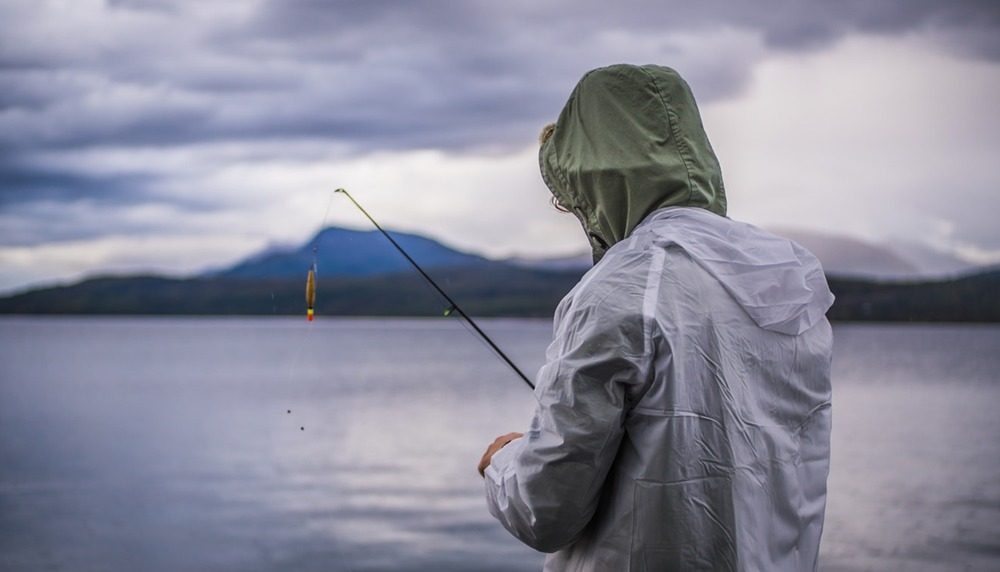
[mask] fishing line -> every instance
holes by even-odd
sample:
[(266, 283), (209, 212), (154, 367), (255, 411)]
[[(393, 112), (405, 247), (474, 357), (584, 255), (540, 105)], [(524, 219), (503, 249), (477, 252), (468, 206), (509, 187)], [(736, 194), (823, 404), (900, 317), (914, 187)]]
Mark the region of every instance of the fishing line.
[(406, 259), (437, 292), (448, 302), (449, 306), (445, 312), (446, 316), (454, 312), (458, 314), (475, 332), (482, 341), (486, 342), (498, 357), (503, 361), (534, 391), (535, 385), (478, 325), (424, 270), (373, 218), (344, 188), (338, 188), (332, 192), (344, 194), (354, 205), (375, 227)]
[[(304, 331), (299, 334), (299, 338), (289, 371), (289, 383), (293, 380), (303, 349), (313, 329), (312, 324), (314, 314), (315, 292), (318, 279), (318, 255), (320, 239), (325, 228), (330, 210), (334, 199), (335, 191), (330, 193), (328, 201), (319, 230), (315, 235), (315, 239), (311, 248), (312, 258), (307, 275), (306, 295), (307, 309), (307, 324)], [(286, 414), (291, 415), (293, 410), (286, 407)], [(300, 425), (300, 432), (305, 430), (304, 425)]]

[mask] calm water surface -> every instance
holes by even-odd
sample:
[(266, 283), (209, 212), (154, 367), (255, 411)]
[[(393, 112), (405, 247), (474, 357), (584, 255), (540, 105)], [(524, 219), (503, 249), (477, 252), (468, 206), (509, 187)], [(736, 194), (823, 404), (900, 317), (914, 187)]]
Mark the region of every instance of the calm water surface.
[[(528, 389), (455, 320), (321, 320), (308, 327), (297, 319), (174, 319), (0, 318), (0, 570), (253, 570), (538, 570), (542, 556), (518, 544), (487, 514), (475, 465), (485, 445), (498, 434), (525, 428), (534, 402)], [(989, 326), (837, 326), (836, 333), (834, 457), (821, 569), (828, 571), (883, 570), (997, 570), (1000, 561), (1000, 328)], [(527, 372), (538, 369), (551, 332), (547, 321), (493, 320), (484, 326)]]

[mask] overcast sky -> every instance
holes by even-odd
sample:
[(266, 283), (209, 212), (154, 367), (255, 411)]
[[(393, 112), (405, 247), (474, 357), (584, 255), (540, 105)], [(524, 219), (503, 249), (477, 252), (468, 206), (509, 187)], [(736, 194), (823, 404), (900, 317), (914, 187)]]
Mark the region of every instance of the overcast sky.
[[(472, 1), (172, 0), (0, 0), (0, 292), (102, 272), (156, 271), (180, 275), (226, 264), (269, 245), (302, 243), (319, 228), (333, 188), (346, 186), (385, 226), (428, 234), (456, 247), (496, 256), (566, 254), (588, 249), (574, 219), (553, 211), (537, 171), (536, 138), (541, 126), (555, 118), (577, 79), (590, 68), (620, 62), (669, 64), (690, 80), (723, 167), (732, 217), (758, 224), (838, 233), (865, 239), (915, 241), (981, 263), (1000, 263), (1000, 2), (986, 1), (745, 2), (741, 0), (690, 2)], [(367, 228), (339, 196), (331, 204), (327, 223)]]

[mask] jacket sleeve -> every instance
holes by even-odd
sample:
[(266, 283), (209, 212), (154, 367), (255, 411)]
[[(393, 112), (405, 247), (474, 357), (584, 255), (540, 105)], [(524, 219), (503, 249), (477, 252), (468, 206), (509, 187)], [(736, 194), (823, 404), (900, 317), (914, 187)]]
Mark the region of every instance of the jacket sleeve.
[(573, 542), (585, 528), (594, 515), (605, 479), (616, 456), (623, 435), (628, 395), (645, 381), (648, 357), (642, 317), (631, 317), (614, 303), (616, 297), (610, 294), (600, 301), (570, 310), (557, 323), (555, 338), (548, 349), (546, 363), (539, 372), (536, 394), (538, 403), (528, 432), (496, 453), (485, 473), (486, 493), (490, 512), (516, 537), (536, 550), (551, 553)]

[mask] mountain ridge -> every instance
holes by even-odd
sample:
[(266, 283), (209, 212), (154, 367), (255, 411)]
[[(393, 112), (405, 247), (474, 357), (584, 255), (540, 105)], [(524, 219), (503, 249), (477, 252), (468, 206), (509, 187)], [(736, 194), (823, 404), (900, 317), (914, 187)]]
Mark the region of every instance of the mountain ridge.
[[(297, 314), (304, 311), (304, 278), (312, 262), (314, 244), (319, 268), (317, 315), (441, 315), (446, 304), (378, 232), (328, 227), (300, 247), (264, 249), (222, 269), (189, 278), (150, 275), (93, 277), (73, 284), (38, 288), (0, 298), (0, 314), (227, 315)], [(478, 315), (550, 317), (557, 303), (589, 268), (583, 255), (542, 259), (493, 260), (449, 247), (425, 236), (390, 231), (393, 236), (467, 312)], [(943, 279), (841, 276), (828, 272), (829, 285), (838, 298), (828, 315), (835, 320), (886, 321), (953, 321), (1000, 322), (1000, 267), (970, 271)]]
[(774, 227), (769, 229), (773, 233), (794, 241), (814, 254), (820, 261), (828, 274), (844, 277), (854, 277), (870, 279), (900, 279), (917, 280), (927, 278), (953, 277), (967, 271), (985, 268), (929, 246), (911, 242), (896, 241), (876, 242), (854, 237), (787, 227)]
[[(318, 273), (336, 276), (372, 276), (404, 271), (411, 266), (377, 230), (364, 231), (332, 226), (324, 228), (304, 244), (296, 248), (284, 249), (271, 246), (261, 252), (253, 254), (228, 267), (210, 272), (208, 276), (243, 278), (288, 278), (304, 276), (315, 259)], [(447, 246), (431, 238), (416, 234), (392, 231), (387, 231), (397, 243), (425, 268), (485, 265), (494, 262), (480, 255), (464, 252)]]

